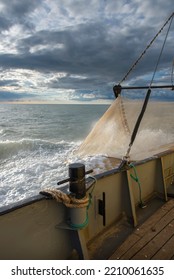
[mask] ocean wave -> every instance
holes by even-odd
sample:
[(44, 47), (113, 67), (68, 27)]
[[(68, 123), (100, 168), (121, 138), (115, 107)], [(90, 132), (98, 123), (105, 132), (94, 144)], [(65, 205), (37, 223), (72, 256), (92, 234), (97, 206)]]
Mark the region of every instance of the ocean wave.
[(62, 140), (58, 142), (54, 142), (40, 139), (22, 139), (14, 141), (8, 140), (0, 141), (0, 155), (1, 159), (2, 159), (17, 155), (22, 155), (23, 153), (24, 157), (27, 153), (39, 153), (44, 152), (42, 153), (53, 151), (61, 151), (68, 147), (70, 147), (74, 144), (73, 142), (69, 142)]
[[(0, 131), (0, 135), (2, 138), (7, 137), (13, 135), (13, 137), (16, 133), (16, 131), (15, 130), (11, 128), (6, 128), (4, 125), (4, 128), (1, 128)], [(2, 127), (2, 125), (0, 126)]]
[(64, 141), (54, 142), (38, 139), (23, 139), (16, 141), (0, 141), (0, 205), (6, 205), (11, 203), (33, 195), (38, 194), (40, 190), (49, 187), (57, 187), (57, 181), (68, 176), (68, 164), (70, 163), (72, 155), (77, 143)]

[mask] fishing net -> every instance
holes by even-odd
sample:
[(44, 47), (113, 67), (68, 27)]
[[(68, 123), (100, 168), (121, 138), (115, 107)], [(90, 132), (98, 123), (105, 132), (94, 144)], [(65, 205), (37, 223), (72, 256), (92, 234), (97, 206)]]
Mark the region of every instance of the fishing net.
[[(125, 156), (130, 143), (131, 135), (135, 125), (138, 116), (143, 104), (143, 100), (130, 100), (125, 98), (120, 95), (111, 105), (101, 118), (98, 121), (86, 138), (80, 146), (77, 152), (80, 157), (96, 155), (103, 155), (107, 157), (111, 157), (121, 159)], [(130, 160), (140, 160), (156, 154), (172, 147), (173, 147), (174, 137), (174, 124), (173, 119), (174, 117), (173, 102), (168, 102), (150, 101), (148, 105), (140, 126), (133, 145), (130, 152)]]
[(130, 135), (129, 127), (127, 121), (123, 103), (121, 96), (119, 96), (111, 105), (101, 118), (99, 120), (81, 145), (77, 153), (82, 156), (90, 155), (99, 154), (105, 155), (111, 157), (122, 157), (122, 156), (126, 150), (127, 145), (129, 141)]

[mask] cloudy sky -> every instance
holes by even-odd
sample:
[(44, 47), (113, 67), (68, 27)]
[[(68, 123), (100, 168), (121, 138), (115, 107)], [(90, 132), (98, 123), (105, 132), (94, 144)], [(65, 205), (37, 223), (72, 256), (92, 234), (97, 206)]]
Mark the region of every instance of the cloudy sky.
[[(0, 0), (0, 77), (0, 100), (33, 100), (40, 99), (53, 101), (58, 100), (69, 100), (84, 101), (113, 99), (112, 87), (120, 81), (151, 40), (174, 10), (173, 0), (93, 0)], [(149, 85), (167, 30), (168, 25), (134, 70), (122, 85)], [(174, 57), (174, 19), (153, 84), (171, 84), (172, 76), (172, 65)], [(168, 90), (164, 96), (170, 99), (174, 96), (174, 92)], [(156, 95), (162, 96), (164, 92), (160, 91)]]

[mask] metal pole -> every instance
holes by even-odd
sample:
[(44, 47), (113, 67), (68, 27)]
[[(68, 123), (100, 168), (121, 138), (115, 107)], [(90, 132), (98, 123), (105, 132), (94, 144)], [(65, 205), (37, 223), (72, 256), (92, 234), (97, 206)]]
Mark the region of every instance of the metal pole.
[(165, 89), (169, 89), (167, 88), (174, 90), (174, 85), (161, 85), (163, 86), (158, 85), (156, 86), (149, 86), (151, 87), (147, 86), (122, 86), (121, 89), (127, 89), (125, 90), (134, 89), (150, 89), (148, 88), (153, 89), (159, 89), (157, 88), (161, 89), (159, 88)]

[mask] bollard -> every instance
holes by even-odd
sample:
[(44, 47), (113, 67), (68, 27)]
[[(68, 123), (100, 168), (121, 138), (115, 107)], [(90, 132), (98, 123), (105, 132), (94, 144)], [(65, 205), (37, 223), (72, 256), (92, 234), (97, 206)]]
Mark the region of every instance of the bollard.
[(90, 171), (85, 172), (85, 165), (81, 163), (74, 163), (69, 165), (69, 178), (63, 179), (56, 184), (60, 185), (69, 182), (69, 190), (78, 202), (78, 199), (79, 201), (79, 206), (77, 202), (77, 207), (70, 207), (69, 210), (69, 217), (70, 219), (69, 224), (71, 228), (76, 230), (83, 229), (88, 223), (88, 209), (86, 204), (87, 204), (89, 200), (86, 196), (86, 190), (85, 175), (93, 172), (93, 170), (88, 170)]
[[(86, 195), (85, 175), (85, 165), (80, 163), (74, 163), (69, 165), (69, 179), (70, 177), (69, 189), (71, 193), (75, 194), (75, 198), (78, 199), (83, 199)], [(71, 208), (70, 211), (70, 223), (72, 227), (79, 229), (84, 227), (86, 222), (87, 216), (86, 218), (87, 212), (86, 207), (81, 207), (83, 208)]]
[(85, 175), (85, 165), (81, 163), (74, 163), (69, 165), (69, 183), (70, 181), (69, 188), (70, 192), (71, 192), (76, 195), (74, 196), (78, 199), (81, 199), (85, 197), (86, 195)]

